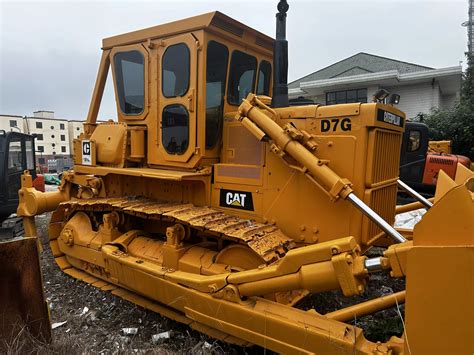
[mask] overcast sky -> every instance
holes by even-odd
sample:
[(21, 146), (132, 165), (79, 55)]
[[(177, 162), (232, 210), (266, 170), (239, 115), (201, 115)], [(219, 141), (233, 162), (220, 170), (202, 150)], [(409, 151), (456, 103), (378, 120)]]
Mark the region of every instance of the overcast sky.
[[(82, 119), (86, 117), (100, 59), (102, 38), (211, 11), (218, 10), (270, 36), (274, 36), (275, 16), (277, 0), (205, 1), (49, 1), (33, 1), (29, 2), (0, 0), (0, 114), (30, 115), (37, 110), (55, 110), (57, 118)], [(467, 40), (466, 29), (460, 26), (467, 18), (468, 0), (408, 1), (396, 0), (358, 1), (307, 1), (289, 0), (290, 7), (287, 24), (289, 47), (289, 80), (294, 80), (359, 52), (365, 52), (437, 68), (455, 66), (464, 60)], [(115, 118), (116, 110), (112, 87), (107, 85), (99, 119)]]

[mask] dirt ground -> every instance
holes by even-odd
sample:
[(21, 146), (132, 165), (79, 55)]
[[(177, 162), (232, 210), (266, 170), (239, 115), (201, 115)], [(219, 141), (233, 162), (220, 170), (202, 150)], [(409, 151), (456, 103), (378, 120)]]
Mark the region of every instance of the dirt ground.
[[(196, 354), (250, 354), (271, 353), (259, 347), (241, 348), (217, 341), (190, 329), (183, 325), (146, 310), (109, 293), (72, 278), (61, 272), (53, 259), (47, 240), (47, 226), (49, 222), (50, 213), (35, 217), (43, 249), (41, 260), (46, 297), (49, 303), (52, 323), (64, 323), (53, 330), (53, 341), (51, 345), (38, 344), (33, 352), (38, 353), (77, 354), (92, 353), (111, 354), (126, 354), (130, 353), (147, 354), (187, 353)], [(386, 274), (373, 275), (368, 290), (363, 296), (347, 298), (337, 291), (312, 296), (301, 304), (299, 308), (308, 309), (313, 308), (317, 311), (323, 313), (329, 312), (351, 304), (358, 303), (372, 298), (404, 289), (404, 280), (392, 280)], [(351, 323), (364, 329), (367, 338), (373, 341), (384, 341), (393, 335), (400, 335), (404, 329), (400, 316), (403, 312), (403, 306), (398, 310), (394, 308), (355, 320)], [(153, 342), (153, 335), (170, 331), (169, 338)], [(137, 328), (136, 335), (124, 335), (124, 328)], [(25, 353), (25, 349), (20, 346), (13, 350), (9, 353)]]

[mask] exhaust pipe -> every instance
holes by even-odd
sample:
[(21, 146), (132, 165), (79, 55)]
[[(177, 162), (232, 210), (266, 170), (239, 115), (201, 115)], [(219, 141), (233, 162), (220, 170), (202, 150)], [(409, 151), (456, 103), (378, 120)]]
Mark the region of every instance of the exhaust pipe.
[(280, 0), (277, 7), (279, 12), (276, 15), (276, 37), (274, 45), (273, 64), (273, 93), (271, 106), (274, 108), (283, 107), (289, 107), (288, 90), (288, 43), (286, 39), (286, 19), (289, 6), (286, 0)]

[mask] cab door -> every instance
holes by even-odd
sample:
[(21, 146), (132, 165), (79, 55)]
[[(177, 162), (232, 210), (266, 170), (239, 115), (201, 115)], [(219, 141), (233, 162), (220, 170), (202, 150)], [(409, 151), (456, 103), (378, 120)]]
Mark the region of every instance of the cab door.
[(178, 163), (187, 163), (196, 152), (197, 124), (196, 120), (197, 102), (197, 62), (198, 42), (192, 34), (185, 34), (163, 40), (159, 55), (159, 81), (158, 95), (159, 99), (158, 114), (160, 124), (158, 133), (160, 159), (165, 165), (168, 161), (174, 165)]

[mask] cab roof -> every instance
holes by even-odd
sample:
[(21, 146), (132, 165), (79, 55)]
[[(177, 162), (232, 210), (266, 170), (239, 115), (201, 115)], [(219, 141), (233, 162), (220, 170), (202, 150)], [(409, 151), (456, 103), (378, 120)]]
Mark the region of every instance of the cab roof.
[(272, 38), (241, 23), (218, 11), (212, 12), (180, 20), (127, 33), (103, 39), (102, 44), (103, 49), (143, 42), (149, 40), (168, 37), (203, 29), (223, 31), (235, 38), (241, 38), (241, 40), (252, 38), (256, 44), (268, 50), (272, 50), (274, 41)]

